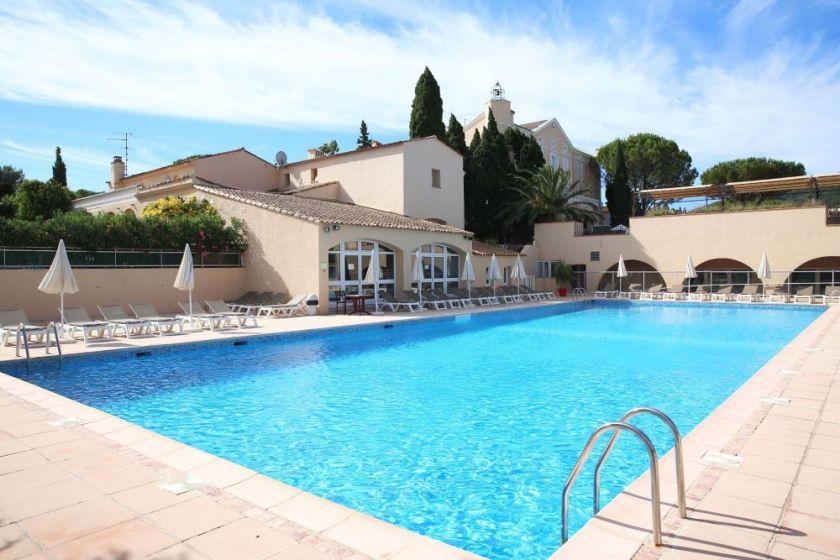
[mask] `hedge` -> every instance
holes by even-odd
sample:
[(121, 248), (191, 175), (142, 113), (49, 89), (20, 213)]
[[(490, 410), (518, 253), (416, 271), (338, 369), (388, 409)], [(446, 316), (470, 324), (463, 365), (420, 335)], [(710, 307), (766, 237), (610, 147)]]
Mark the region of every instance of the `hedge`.
[(179, 216), (175, 217), (138, 217), (129, 214), (111, 215), (92, 215), (81, 210), (57, 215), (52, 219), (31, 221), (0, 218), (0, 246), (11, 247), (55, 247), (61, 238), (69, 248), (76, 248), (90, 251), (124, 249), (155, 250), (182, 250), (187, 242), (194, 250), (203, 253), (212, 253), (226, 251), (241, 252), (247, 249), (247, 240), (243, 221), (234, 218), (229, 225), (218, 215)]

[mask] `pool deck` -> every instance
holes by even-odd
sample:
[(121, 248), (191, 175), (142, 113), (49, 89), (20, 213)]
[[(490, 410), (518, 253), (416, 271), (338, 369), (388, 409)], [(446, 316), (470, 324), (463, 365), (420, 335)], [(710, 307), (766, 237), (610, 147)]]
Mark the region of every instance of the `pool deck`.
[[(840, 558), (840, 306), (833, 305), (818, 318), (683, 439), (685, 466), (688, 519), (680, 519), (676, 509), (676, 481), (673, 451), (660, 458), (661, 495), (663, 504), (662, 547), (653, 546), (651, 535), (650, 490), (649, 472), (638, 478), (552, 556), (551, 560), (585, 559), (589, 558), (627, 560), (719, 558), (723, 559), (824, 560)], [(735, 456), (735, 464), (712, 460), (709, 451)]]
[[(242, 467), (0, 372), (0, 559), (72, 558), (261, 559), (474, 559), (479, 557), (317, 497)], [(675, 514), (674, 466), (672, 452), (661, 459), (664, 547), (650, 545), (649, 479), (643, 474), (551, 558), (560, 559), (744, 558), (801, 559), (840, 558), (840, 343), (840, 306), (832, 306), (749, 380), (684, 439), (689, 519), (681, 521)], [(378, 323), (453, 314), (449, 312), (371, 316), (322, 316), (269, 320), (257, 328), (63, 346), (66, 354), (147, 348), (155, 346)], [(704, 463), (708, 450), (737, 455), (743, 461), (737, 469)], [(0, 364), (15, 357), (13, 347), (0, 349)], [(781, 405), (766, 402), (776, 396), (790, 401)]]

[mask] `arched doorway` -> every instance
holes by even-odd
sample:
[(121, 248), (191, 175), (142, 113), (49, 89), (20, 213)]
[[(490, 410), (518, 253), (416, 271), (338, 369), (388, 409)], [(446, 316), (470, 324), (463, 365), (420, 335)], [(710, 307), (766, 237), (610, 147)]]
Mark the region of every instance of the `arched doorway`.
[[(422, 289), (442, 289), (446, 292), (457, 290), (459, 285), (460, 269), (460, 256), (456, 250), (446, 245), (437, 243), (423, 245), (414, 252), (415, 256), (418, 251), (423, 265), (424, 277), (422, 284)], [(414, 259), (412, 259), (412, 268), (414, 265)], [(416, 283), (411, 284), (416, 288)]]
[(831, 287), (840, 286), (840, 256), (826, 256), (807, 261), (803, 263), (790, 273), (785, 283), (789, 285), (792, 294), (798, 290), (810, 286), (813, 288), (815, 294), (825, 294)]
[(626, 289), (632, 284), (638, 284), (643, 291), (657, 284), (665, 285), (665, 282), (661, 274), (650, 264), (640, 260), (630, 259), (624, 261), (628, 276), (620, 279), (617, 276), (618, 262), (615, 263), (605, 271), (599, 283), (598, 289), (600, 290), (605, 288), (607, 284), (612, 284), (617, 290), (620, 285), (622, 289)]
[(750, 284), (756, 284), (760, 283), (756, 273), (750, 266), (738, 260), (726, 258), (718, 258), (705, 261), (696, 266), (697, 278), (691, 281), (693, 285), (704, 285), (713, 287), (729, 285), (734, 286), (744, 286)]
[[(328, 266), (329, 290), (341, 290), (350, 295), (365, 292), (372, 293), (381, 290), (394, 294), (396, 280), (395, 257), (395, 250), (381, 242), (372, 240), (344, 241), (328, 250)], [(374, 251), (378, 253), (379, 267), (379, 274), (374, 283), (366, 282), (367, 273), (371, 260), (371, 256)]]

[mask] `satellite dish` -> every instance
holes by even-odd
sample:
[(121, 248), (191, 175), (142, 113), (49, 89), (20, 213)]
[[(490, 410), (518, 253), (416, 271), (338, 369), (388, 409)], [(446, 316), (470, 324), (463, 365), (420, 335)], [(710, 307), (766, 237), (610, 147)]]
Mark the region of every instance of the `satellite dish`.
[(275, 160), (278, 165), (282, 166), (286, 164), (288, 160), (287, 161), (287, 156), (285, 152), (281, 150), (276, 153)]

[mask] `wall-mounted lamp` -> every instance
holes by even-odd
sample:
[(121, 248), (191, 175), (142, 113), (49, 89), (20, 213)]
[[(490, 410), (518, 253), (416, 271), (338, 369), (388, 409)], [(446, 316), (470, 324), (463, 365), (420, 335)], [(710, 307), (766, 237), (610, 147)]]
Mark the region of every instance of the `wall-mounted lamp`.
[(330, 224), (329, 226), (328, 224), (323, 226), (323, 229), (325, 233), (329, 233), (331, 230)]
[(332, 227), (332, 230), (335, 231), (339, 231), (340, 229), (340, 225), (336, 224), (335, 223)]

